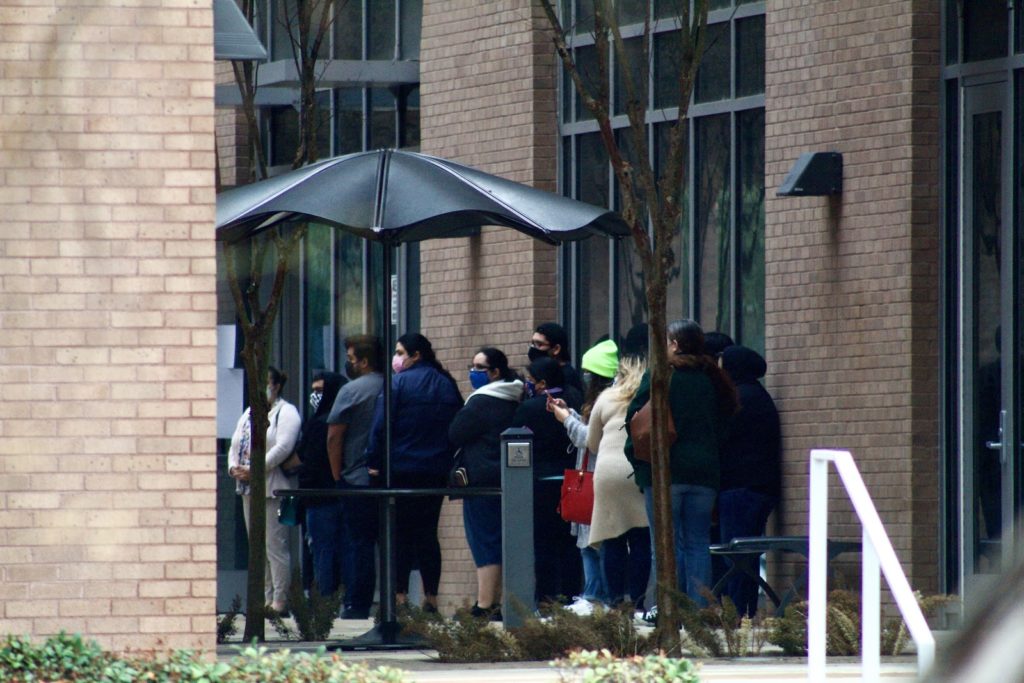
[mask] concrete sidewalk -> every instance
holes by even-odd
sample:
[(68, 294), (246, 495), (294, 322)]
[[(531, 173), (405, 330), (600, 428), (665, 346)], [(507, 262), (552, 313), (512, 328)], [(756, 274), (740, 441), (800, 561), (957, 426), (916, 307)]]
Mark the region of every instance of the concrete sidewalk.
[[(386, 666), (404, 670), (410, 683), (433, 683), (483, 681), (490, 683), (556, 683), (560, 681), (560, 671), (548, 662), (523, 662), (476, 664), (452, 664), (439, 662), (435, 651), (427, 648), (383, 651), (348, 651), (340, 653), (345, 661), (362, 662), (371, 667)], [(807, 681), (806, 661), (802, 658), (770, 655), (759, 657), (699, 660), (701, 681), (721, 683), (762, 681), (787, 682)], [(295, 652), (314, 652), (339, 640), (352, 638), (368, 631), (373, 627), (373, 619), (361, 620), (337, 620), (329, 641), (322, 643), (299, 642), (280, 639), (268, 622), (266, 647), (273, 649), (289, 649)], [(896, 683), (910, 683), (916, 680), (916, 658), (912, 655), (882, 658), (881, 680)], [(860, 681), (860, 666), (858, 658), (829, 658), (828, 681)], [(242, 644), (236, 635), (234, 642), (218, 646), (218, 659), (227, 660), (236, 654), (236, 648)], [(240, 616), (236, 621), (239, 634), (244, 633), (244, 618)]]

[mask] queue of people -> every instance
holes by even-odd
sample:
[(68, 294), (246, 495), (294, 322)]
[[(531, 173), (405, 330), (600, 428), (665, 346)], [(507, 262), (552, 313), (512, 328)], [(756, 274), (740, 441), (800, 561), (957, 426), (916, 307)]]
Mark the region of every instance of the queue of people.
[[(286, 378), (272, 367), (267, 388), (272, 407), (267, 438), (267, 606), (283, 614), (289, 581), (288, 530), (277, 522), (275, 490), (295, 487), (280, 466), (294, 450), (302, 463), (297, 483), (302, 488), (363, 488), (383, 485), (385, 417), (391, 416), (390, 488), (431, 490), (396, 499), (396, 603), (407, 604), (411, 571), (420, 571), (424, 611), (437, 611), (442, 566), (438, 527), (444, 496), (434, 491), (452, 486), (500, 486), (500, 434), (510, 427), (527, 427), (534, 433), (534, 554), (537, 603), (566, 605), (578, 613), (589, 613), (597, 605), (643, 608), (652, 567), (653, 505), (651, 464), (635, 457), (629, 420), (650, 398), (646, 324), (632, 329), (619, 348), (613, 340), (603, 339), (582, 355), (582, 374), (570, 364), (568, 337), (560, 325), (545, 322), (532, 333), (528, 350), (529, 363), (520, 376), (500, 348), (482, 347), (468, 360), (466, 376), (472, 391), (464, 401), (455, 378), (438, 360), (429, 339), (415, 332), (401, 336), (393, 349), (390, 411), (384, 407), (383, 349), (376, 337), (361, 335), (346, 339), (346, 375), (322, 371), (313, 378), (310, 416), (301, 430), (298, 410), (279, 397)], [(762, 534), (779, 497), (781, 435), (774, 403), (759, 381), (766, 371), (765, 359), (751, 349), (733, 344), (725, 335), (708, 335), (719, 348), (706, 348), (704, 331), (692, 320), (670, 323), (666, 342), (672, 367), (669, 400), (676, 436), (670, 451), (672, 518), (678, 589), (700, 605), (713, 580), (710, 553), (713, 512), (717, 509), (719, 540)], [(321, 595), (345, 588), (342, 618), (368, 618), (375, 593), (378, 505), (373, 497), (343, 496), (305, 500), (304, 530), (312, 553), (312, 574)], [(465, 496), (462, 502), (464, 532), (476, 569), (477, 587), (471, 612), (474, 617), (501, 620), (501, 499), (491, 496)], [(562, 473), (586, 462), (594, 472), (594, 501), (591, 525), (568, 524), (558, 513)], [(229, 453), (229, 468), (248, 518), (249, 410), (238, 422)], [(725, 589), (743, 615), (757, 609), (757, 585), (739, 578)]]

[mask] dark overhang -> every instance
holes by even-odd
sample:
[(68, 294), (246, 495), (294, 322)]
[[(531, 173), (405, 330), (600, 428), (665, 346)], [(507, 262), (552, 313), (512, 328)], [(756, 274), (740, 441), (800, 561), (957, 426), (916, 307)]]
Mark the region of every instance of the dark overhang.
[(234, 0), (213, 0), (214, 20), (215, 60), (265, 60), (269, 55)]

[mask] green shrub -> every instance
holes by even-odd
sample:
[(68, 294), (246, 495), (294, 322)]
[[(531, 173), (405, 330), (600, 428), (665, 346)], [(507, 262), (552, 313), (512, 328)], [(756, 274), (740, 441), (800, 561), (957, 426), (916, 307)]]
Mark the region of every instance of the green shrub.
[(492, 628), (487, 620), (472, 617), (467, 610), (460, 610), (453, 619), (445, 619), (436, 615), (423, 613), (411, 616), (405, 615), (401, 621), (406, 632), (421, 635), (438, 654), (439, 661), (449, 663), (465, 663), (519, 661), (525, 658), (516, 638), (510, 633), (498, 628)]
[(560, 679), (563, 683), (617, 683), (628, 681), (643, 683), (699, 683), (696, 666), (689, 660), (658, 655), (637, 656), (618, 658), (606, 649), (599, 651), (582, 651), (571, 653), (567, 659), (557, 661), (552, 664), (561, 668)]
[(241, 611), (241, 598), (237, 594), (232, 601), (228, 611), (217, 620), (216, 643), (225, 643), (231, 637), (237, 634), (237, 630), (235, 622)]
[(320, 594), (315, 582), (307, 596), (300, 581), (295, 581), (290, 585), (288, 604), (295, 629), (288, 625), (279, 614), (271, 613), (267, 615), (271, 625), (282, 639), (318, 642), (327, 639), (339, 614), (344, 595), (344, 588), (339, 588), (334, 594), (326, 596)]
[(529, 619), (521, 627), (511, 630), (522, 650), (525, 658), (529, 660), (545, 660), (563, 656), (574, 650), (597, 650), (606, 649), (619, 656), (630, 656), (650, 651), (654, 644), (649, 638), (638, 633), (633, 625), (631, 611), (609, 610), (597, 607), (591, 615), (582, 616), (564, 609), (556, 609), (550, 612), (550, 616), (543, 620)]
[(64, 683), (135, 683), (139, 681), (150, 681), (154, 683), (239, 683), (257, 681), (268, 683), (308, 682), (313, 683), (401, 683), (404, 675), (402, 671), (383, 667), (371, 669), (362, 664), (347, 664), (336, 655), (327, 658), (324, 648), (313, 654), (305, 653), (293, 654), (286, 650), (271, 653), (267, 649), (253, 646), (243, 648), (230, 662), (220, 662), (203, 658), (199, 654), (186, 650), (175, 651), (163, 658), (105, 653), (94, 641), (83, 641), (80, 636), (62, 633), (37, 645), (25, 637), (8, 636), (0, 648), (0, 670), (6, 683), (39, 683), (47, 681), (60, 681)]

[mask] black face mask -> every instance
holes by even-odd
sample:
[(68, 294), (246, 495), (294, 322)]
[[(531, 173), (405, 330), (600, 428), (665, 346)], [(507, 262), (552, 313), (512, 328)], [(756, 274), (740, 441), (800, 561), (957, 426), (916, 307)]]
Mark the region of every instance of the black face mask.
[(537, 347), (530, 346), (528, 353), (528, 357), (531, 362), (548, 356), (548, 352), (544, 350), (536, 348)]
[(356, 378), (356, 369), (354, 365), (351, 361), (346, 361), (345, 366), (345, 372), (346, 376), (350, 379)]

